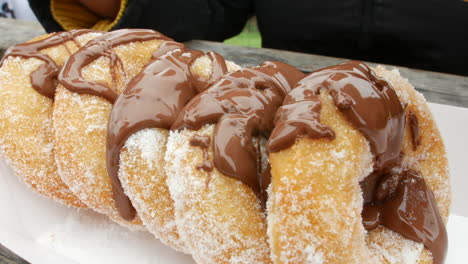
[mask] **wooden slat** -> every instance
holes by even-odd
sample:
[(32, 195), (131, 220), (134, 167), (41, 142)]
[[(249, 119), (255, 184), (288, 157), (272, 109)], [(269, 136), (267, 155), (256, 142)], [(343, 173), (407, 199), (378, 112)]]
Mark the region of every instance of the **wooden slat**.
[[(243, 66), (253, 66), (267, 60), (280, 60), (295, 66), (303, 71), (308, 72), (346, 61), (346, 59), (309, 54), (269, 49), (261, 49), (228, 45), (216, 42), (204, 41), (191, 41), (186, 43), (190, 47), (194, 49), (207, 50), (214, 50), (227, 58)], [(423, 93), (430, 102), (459, 106), (464, 107), (468, 107), (468, 77), (411, 69), (403, 67), (398, 67), (402, 75), (410, 80), (417, 90)], [(10, 46), (30, 39), (45, 32), (37, 22), (29, 22), (7, 19), (0, 19), (0, 32), (2, 32), (2, 38), (0, 38), (0, 55)], [(374, 62), (369, 65), (376, 66)]]
[[(305, 72), (310, 72), (325, 67), (346, 61), (347, 59), (308, 54), (279, 50), (232, 46), (216, 42), (194, 40), (186, 43), (191, 49), (198, 49), (206, 51), (211, 50), (215, 51), (223, 55), (226, 59), (231, 60), (243, 66), (254, 66), (266, 60), (279, 60), (290, 64)], [(446, 104), (463, 107), (468, 107), (468, 77), (454, 75), (427, 71), (398, 67), (401, 75), (408, 79), (415, 87), (419, 91), (423, 93), (428, 101), (436, 103)], [(374, 67), (378, 64), (369, 62), (367, 63)], [(390, 69), (397, 67), (385, 65)]]
[(29, 262), (20, 257), (10, 250), (2, 245), (1, 243), (0, 246), (0, 263), (3, 264), (29, 264)]
[(36, 22), (23, 21), (10, 19), (0, 18), (0, 30), (1, 34), (0, 39), (0, 57), (6, 49), (13, 45), (27, 41), (35, 37), (45, 33), (41, 25)]

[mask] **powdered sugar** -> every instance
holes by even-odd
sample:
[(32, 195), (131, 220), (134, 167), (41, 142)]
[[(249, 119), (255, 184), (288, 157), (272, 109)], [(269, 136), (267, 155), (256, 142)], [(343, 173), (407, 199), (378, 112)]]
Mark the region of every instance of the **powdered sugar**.
[[(203, 159), (200, 149), (190, 146), (189, 141), (195, 135), (212, 135), (214, 125), (208, 125), (197, 131), (185, 130), (181, 132), (170, 132), (165, 160), (167, 165), (166, 169), (168, 177), (167, 181), (175, 206), (176, 223), (181, 236), (189, 247), (195, 260), (200, 263), (261, 263), (268, 262), (269, 251), (265, 233), (266, 228), (262, 212), (257, 198), (250, 189), (237, 180), (226, 177), (215, 169), (210, 173), (198, 170), (194, 167)], [(211, 178), (207, 186), (207, 177)], [(210, 150), (210, 160), (213, 152)]]
[(166, 177), (164, 167), (164, 157), (168, 135), (168, 131), (164, 129), (149, 128), (140, 131), (129, 137), (121, 153), (119, 177), (126, 194), (131, 200), (144, 224), (148, 229), (152, 233), (164, 243), (178, 250), (187, 252), (182, 241), (180, 240), (174, 219), (174, 215), (173, 202), (170, 196), (166, 183)]

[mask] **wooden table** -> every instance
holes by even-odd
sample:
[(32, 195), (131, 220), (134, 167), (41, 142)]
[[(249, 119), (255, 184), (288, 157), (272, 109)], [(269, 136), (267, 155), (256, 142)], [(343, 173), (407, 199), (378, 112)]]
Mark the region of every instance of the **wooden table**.
[[(345, 61), (346, 59), (278, 50), (270, 49), (261, 49), (228, 45), (216, 42), (195, 40), (186, 43), (188, 47), (205, 51), (212, 50), (217, 52), (224, 56), (226, 59), (231, 60), (243, 66), (253, 66), (267, 60), (279, 60), (290, 64), (305, 72), (309, 72)], [(444, 104), (463, 107), (468, 107), (468, 77), (426, 71), (402, 67), (398, 67), (402, 75), (410, 80), (417, 90), (423, 93), (429, 102)], [(0, 43), (0, 56), (9, 46), (26, 41), (45, 32), (38, 23), (20, 21), (8, 19), (0, 19), (0, 30), (1, 34)], [(0, 263), (28, 263), (0, 244)], [(369, 65), (376, 66), (374, 62)], [(387, 66), (392, 69), (395, 66)]]
[[(205, 51), (212, 50), (217, 52), (224, 56), (226, 59), (231, 60), (243, 66), (253, 66), (267, 60), (277, 60), (288, 63), (305, 72), (310, 72), (346, 61), (347, 59), (324, 56), (271, 49), (243, 47), (228, 45), (216, 42), (194, 40), (186, 43), (188, 47)], [(415, 87), (419, 91), (423, 94), (429, 102), (458, 106), (468, 108), (468, 77), (427, 71), (407, 68), (399, 66), (398, 68), (402, 76), (408, 79)], [(367, 63), (375, 67), (378, 63)], [(397, 66), (386, 66), (387, 68), (392, 69)]]

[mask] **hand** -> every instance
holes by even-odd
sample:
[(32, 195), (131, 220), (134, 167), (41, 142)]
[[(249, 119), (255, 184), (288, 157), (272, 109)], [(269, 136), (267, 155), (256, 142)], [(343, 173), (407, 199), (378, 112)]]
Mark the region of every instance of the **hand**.
[(118, 13), (120, 8), (120, 4), (121, 0), (78, 0), (78, 2), (82, 4), (85, 7), (98, 16), (102, 18), (112, 19), (116, 17)]

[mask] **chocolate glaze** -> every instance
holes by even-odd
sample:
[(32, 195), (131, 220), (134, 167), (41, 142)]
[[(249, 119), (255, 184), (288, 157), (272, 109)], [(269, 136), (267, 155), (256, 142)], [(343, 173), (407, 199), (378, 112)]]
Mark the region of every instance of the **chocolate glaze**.
[(364, 205), (365, 204), (373, 201), (375, 192), (377, 185), (378, 182), (381, 176), (380, 172), (375, 171), (370, 174), (363, 180), (360, 183), (361, 190), (363, 194)]
[(433, 194), (426, 184), (423, 177), (414, 171), (408, 170), (398, 174), (388, 174), (383, 176), (377, 188), (373, 202), (365, 204), (362, 214), (364, 227), (368, 230), (372, 230), (380, 225), (382, 225), (400, 234), (406, 238), (424, 244), (427, 249), (432, 253), (434, 264), (443, 263), (446, 255), (447, 245), (447, 235), (444, 223), (441, 217)]
[[(81, 29), (55, 33), (44, 39), (36, 41), (24, 43), (13, 46), (6, 51), (0, 65), (2, 65), (4, 60), (9, 57), (14, 57), (33, 58), (41, 60), (45, 62), (39, 66), (36, 70), (31, 73), (30, 78), (31, 84), (34, 89), (41, 94), (52, 99), (54, 98), (56, 86), (57, 78), (60, 68), (51, 57), (39, 51), (56, 46), (62, 45), (68, 41), (73, 41), (79, 49), (80, 45), (75, 39), (77, 37), (81, 35), (97, 31)], [(71, 52), (67, 46), (65, 47), (71, 56)]]
[(415, 113), (411, 111), (408, 111), (408, 123), (412, 139), (412, 143), (413, 149), (415, 152), (421, 143), (421, 141), (419, 133), (419, 128), (418, 119)]
[[(78, 52), (71, 56), (63, 68), (59, 75), (59, 82), (66, 88), (71, 91), (76, 93), (97, 95), (102, 97), (113, 103), (116, 99), (118, 95), (115, 85), (116, 77), (116, 67), (122, 67), (122, 63), (118, 56), (112, 50), (114, 47), (132, 42), (145, 41), (158, 39), (167, 41), (171, 41), (171, 39), (153, 30), (137, 29), (121, 29), (104, 34), (89, 42)], [(114, 87), (110, 87), (106, 84), (88, 81), (83, 78), (81, 74), (81, 69), (101, 56), (107, 57), (110, 59), (112, 75)]]
[(376, 170), (380, 171), (398, 162), (404, 131), (405, 112), (395, 92), (389, 83), (377, 77), (373, 71), (364, 63), (356, 61), (350, 61), (313, 72), (298, 82), (297, 87), (285, 98), (285, 102), (278, 112), (275, 122), (275, 128), (268, 142), (268, 152), (276, 152), (292, 145), (298, 136), (302, 135), (314, 138), (334, 138), (333, 130), (320, 123), (320, 104), (319, 95), (322, 89), (328, 90), (333, 98), (335, 104), (349, 122), (366, 137), (376, 158), (375, 165)]
[(299, 86), (294, 89), (286, 96), (282, 106), (279, 109), (275, 117), (275, 127), (269, 139), (267, 146), (267, 152), (276, 152), (289, 147), (293, 145), (297, 137), (304, 135), (313, 138), (323, 138), (334, 139), (336, 134), (328, 127), (320, 123), (320, 116), (321, 104), (318, 95), (313, 91), (308, 90), (306, 86)]
[[(113, 186), (113, 190), (116, 206), (124, 219), (130, 220), (134, 218), (135, 211), (128, 198), (124, 193), (118, 175), (120, 151), (129, 136), (145, 128), (160, 128), (169, 129), (175, 121), (177, 115), (186, 103), (197, 94), (197, 90), (202, 90), (223, 75), (227, 70), (224, 60), (220, 55), (209, 51), (208, 56), (213, 60), (211, 77), (206, 80), (198, 76), (190, 70), (192, 63), (205, 53), (199, 51), (187, 50), (182, 44), (173, 42), (164, 42), (159, 50), (155, 52), (154, 56), (161, 56), (150, 63), (139, 73), (130, 80), (122, 94), (118, 98), (113, 107), (108, 125), (107, 136), (107, 170)], [(201, 169), (210, 170), (210, 163), (202, 163)]]
[(300, 71), (289, 65), (279, 62), (266, 62), (255, 68), (245, 68), (236, 72), (226, 75), (208, 89), (191, 100), (182, 111), (171, 129), (175, 130), (188, 129), (197, 130), (206, 124), (217, 123), (215, 128), (213, 141), (214, 157), (214, 164), (219, 171), (226, 175), (240, 180), (252, 188), (257, 195), (261, 198), (261, 182), (258, 165), (258, 151), (252, 141), (252, 136), (263, 135), (267, 136), (273, 128), (273, 117), (283, 98), (303, 75)]
[(268, 199), (268, 186), (270, 185), (271, 181), (271, 165), (270, 167), (269, 163), (267, 167), (260, 170), (260, 178), (259, 180), (261, 185), (260, 187), (261, 191), (260, 195), (261, 205), (263, 210), (266, 211), (266, 203)]
[(200, 164), (196, 166), (197, 169), (206, 171), (207, 172), (211, 172), (213, 169), (213, 165), (208, 156), (208, 149), (210, 145), (211, 140), (210, 136), (203, 136), (195, 135), (190, 141), (190, 145), (193, 146), (199, 147), (202, 149), (203, 153), (203, 157), (204, 161)]

